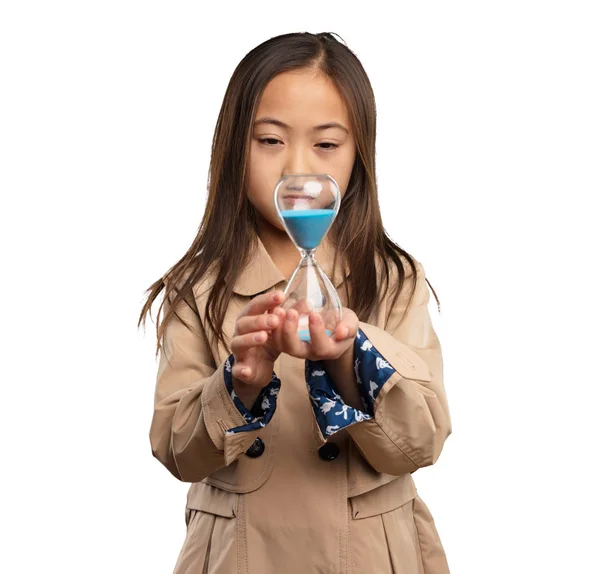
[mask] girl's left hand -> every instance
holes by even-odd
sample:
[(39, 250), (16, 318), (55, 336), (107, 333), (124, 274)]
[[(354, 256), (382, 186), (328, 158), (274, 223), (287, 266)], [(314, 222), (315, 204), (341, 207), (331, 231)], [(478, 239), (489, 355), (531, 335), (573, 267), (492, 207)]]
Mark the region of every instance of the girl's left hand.
[(285, 318), (281, 329), (277, 329), (272, 336), (272, 343), (277, 349), (294, 357), (316, 361), (337, 359), (346, 353), (353, 352), (353, 343), (359, 328), (359, 319), (351, 309), (343, 308), (342, 317), (331, 336), (327, 335), (321, 316), (316, 313), (309, 313), (309, 320), (310, 342), (302, 341), (297, 331), (298, 325), (298, 312), (294, 309), (288, 309), (285, 313)]

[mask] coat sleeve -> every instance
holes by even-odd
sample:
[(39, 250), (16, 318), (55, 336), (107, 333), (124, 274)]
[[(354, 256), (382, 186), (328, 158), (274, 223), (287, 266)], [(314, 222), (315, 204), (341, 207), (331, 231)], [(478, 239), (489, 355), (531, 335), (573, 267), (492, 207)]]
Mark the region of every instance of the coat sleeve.
[[(234, 393), (231, 378), (232, 355), (215, 367), (203, 330), (194, 298), (190, 296), (178, 304), (177, 315), (173, 314), (166, 325), (164, 340), (160, 353), (154, 396), (154, 408), (149, 435), (153, 455), (178, 479), (185, 482), (197, 482), (237, 459), (252, 445), (259, 431), (267, 425), (275, 412), (280, 382), (274, 372), (270, 382), (261, 392), (252, 410), (248, 411)], [(164, 306), (165, 316), (171, 302), (166, 299)]]
[(354, 345), (354, 370), (363, 409), (357, 410), (345, 404), (336, 391), (333, 382), (318, 362), (306, 362), (306, 376), (316, 420), (324, 440), (326, 436), (346, 428), (362, 455), (376, 471), (388, 474), (401, 475), (435, 463), (439, 456), (446, 438), (452, 433), (451, 422), (443, 380), (442, 354), (439, 340), (433, 328), (428, 310), (429, 292), (422, 263), (417, 262), (417, 271), (415, 293), (408, 308), (401, 293), (384, 329), (361, 321)]
[[(440, 342), (434, 330), (428, 310), (430, 295), (423, 265), (417, 261), (417, 269), (415, 293), (407, 309), (402, 302), (402, 297), (398, 298), (399, 304), (393, 308), (385, 329), (363, 322), (359, 326), (369, 343), (360, 345), (376, 358), (369, 360), (377, 372), (378, 355), (395, 371), (379, 386), (380, 379), (374, 379), (377, 386), (371, 397), (374, 416), (370, 419), (349, 428), (349, 433), (364, 457), (376, 471), (399, 475), (434, 464), (440, 455), (445, 441), (452, 431), (451, 421), (443, 379), (443, 363)], [(373, 390), (367, 367), (362, 373), (358, 365), (357, 384), (366, 387), (362, 394)], [(365, 361), (359, 350), (355, 355), (355, 361)], [(386, 372), (385, 364), (379, 362)]]

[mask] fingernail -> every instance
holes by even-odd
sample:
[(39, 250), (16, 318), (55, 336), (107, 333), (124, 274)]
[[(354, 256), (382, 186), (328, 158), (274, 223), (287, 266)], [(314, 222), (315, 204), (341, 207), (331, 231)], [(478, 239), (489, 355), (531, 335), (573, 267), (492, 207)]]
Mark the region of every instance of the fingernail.
[(346, 326), (342, 329), (343, 335), (344, 338), (348, 336), (349, 330), (350, 329)]
[(267, 325), (270, 327), (274, 327), (278, 324), (278, 320), (277, 317), (273, 316), (267, 319)]
[(271, 297), (272, 300), (276, 302), (277, 301), (279, 300), (279, 293), (274, 293)]

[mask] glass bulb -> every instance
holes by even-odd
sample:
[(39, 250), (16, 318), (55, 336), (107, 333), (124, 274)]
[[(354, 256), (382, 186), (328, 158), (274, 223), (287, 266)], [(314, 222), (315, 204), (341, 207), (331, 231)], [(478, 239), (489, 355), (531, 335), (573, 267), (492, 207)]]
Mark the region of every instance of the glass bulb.
[(342, 306), (335, 288), (315, 259), (315, 251), (330, 228), (339, 210), (341, 195), (336, 181), (328, 174), (288, 174), (279, 179), (275, 187), (274, 200), (276, 209), (284, 228), (301, 254), (301, 259), (285, 289), (286, 300), (282, 306), (285, 310), (293, 308), (299, 313), (298, 332), (301, 339), (310, 342), (310, 333), (308, 323), (308, 315), (312, 310), (321, 316), (327, 334), (331, 335), (341, 318)]

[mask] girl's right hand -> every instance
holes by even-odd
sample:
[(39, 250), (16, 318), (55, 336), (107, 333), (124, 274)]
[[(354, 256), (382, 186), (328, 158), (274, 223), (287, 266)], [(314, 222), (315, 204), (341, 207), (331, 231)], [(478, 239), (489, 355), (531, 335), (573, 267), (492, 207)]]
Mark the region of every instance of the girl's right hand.
[(231, 348), (235, 361), (232, 370), (234, 389), (244, 404), (253, 402), (263, 388), (270, 382), (273, 371), (273, 366), (280, 353), (268, 342), (269, 336), (282, 327), (285, 313), (279, 306), (286, 299), (282, 291), (277, 291), (260, 295), (251, 300), (237, 318), (233, 337), (231, 343)]

